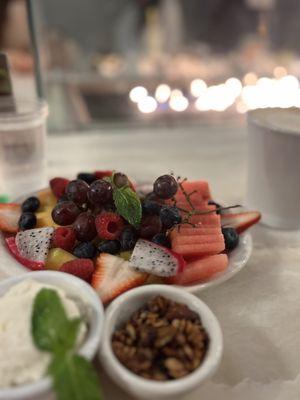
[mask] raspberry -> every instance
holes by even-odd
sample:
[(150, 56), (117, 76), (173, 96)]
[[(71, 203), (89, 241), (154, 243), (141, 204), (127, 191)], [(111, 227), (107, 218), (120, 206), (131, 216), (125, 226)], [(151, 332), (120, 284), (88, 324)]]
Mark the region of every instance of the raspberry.
[(76, 239), (74, 230), (73, 229), (66, 227), (60, 227), (55, 230), (53, 237), (53, 241), (52, 243), (53, 247), (56, 247), (61, 248), (67, 251), (71, 252), (75, 244)]
[(95, 171), (94, 174), (97, 180), (99, 179), (103, 179), (104, 177), (108, 177), (112, 176), (113, 172), (112, 170), (97, 170), (99, 171)]
[(101, 239), (114, 240), (118, 238), (123, 229), (124, 224), (122, 218), (118, 215), (114, 213), (110, 212), (104, 212), (96, 217), (95, 222), (98, 235)]
[(60, 177), (56, 177), (50, 180), (50, 186), (53, 193), (58, 199), (64, 195), (65, 193), (66, 186), (68, 185), (69, 181), (68, 179)]
[(63, 264), (59, 270), (59, 271), (71, 274), (76, 276), (86, 281), (90, 281), (95, 268), (94, 267), (94, 263), (89, 259), (76, 259), (67, 262)]

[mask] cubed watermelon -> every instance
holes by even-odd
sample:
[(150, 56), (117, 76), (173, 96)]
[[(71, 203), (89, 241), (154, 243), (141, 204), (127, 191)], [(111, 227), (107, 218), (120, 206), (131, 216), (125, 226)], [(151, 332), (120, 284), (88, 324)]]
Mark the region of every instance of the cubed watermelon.
[[(209, 186), (207, 181), (183, 181), (182, 185), (185, 191), (189, 194), (195, 191), (195, 192), (191, 197), (192, 200), (196, 199), (200, 199), (205, 200), (212, 198), (211, 197)], [(179, 189), (176, 195), (176, 198), (180, 199), (181, 198), (185, 198), (185, 197), (181, 190)]]
[(208, 225), (201, 225), (197, 227), (193, 227), (189, 225), (184, 225), (188, 227), (180, 226), (180, 229), (174, 228), (170, 233), (170, 239), (174, 238), (178, 236), (189, 236), (208, 235), (212, 235), (217, 234), (215, 235), (221, 234), (221, 227), (213, 225), (212, 226)]
[(172, 247), (174, 246), (181, 245), (185, 245), (190, 244), (188, 245), (196, 244), (200, 244), (220, 242), (224, 242), (224, 238), (221, 232), (220, 234), (206, 235), (179, 235), (173, 238), (172, 241)]
[(203, 215), (195, 215), (191, 217), (190, 216), (189, 222), (193, 224), (197, 224), (210, 225), (220, 226), (221, 224), (221, 220), (220, 215), (216, 214), (205, 214)]
[(200, 256), (199, 257), (206, 255), (214, 255), (222, 252), (225, 248), (224, 239), (222, 242), (221, 240), (216, 242), (210, 243), (203, 243), (183, 244), (185, 245), (178, 244), (172, 245), (172, 250), (179, 254), (181, 254), (184, 258), (188, 259), (190, 257)]

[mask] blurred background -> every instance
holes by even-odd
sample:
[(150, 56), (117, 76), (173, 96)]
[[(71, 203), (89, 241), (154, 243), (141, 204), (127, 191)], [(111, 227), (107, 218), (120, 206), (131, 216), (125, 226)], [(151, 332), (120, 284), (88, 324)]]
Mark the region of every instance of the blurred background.
[(0, 46), (9, 56), (15, 90), (22, 97), (37, 95), (47, 97), (51, 110), (49, 124), (50, 132), (63, 132), (105, 127), (119, 127), (162, 126), (205, 124), (220, 124), (228, 120), (238, 124), (244, 117), (247, 110), (262, 107), (300, 107), (300, 92), (298, 79), (300, 75), (300, 25), (298, 21), (300, 13), (300, 1), (293, 0), (84, 0), (0, 0)]

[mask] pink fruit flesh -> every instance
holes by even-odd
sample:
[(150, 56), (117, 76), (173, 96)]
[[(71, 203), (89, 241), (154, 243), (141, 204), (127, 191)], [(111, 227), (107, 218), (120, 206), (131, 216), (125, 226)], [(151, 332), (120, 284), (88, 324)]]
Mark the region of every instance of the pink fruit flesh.
[(215, 274), (220, 273), (226, 270), (228, 266), (228, 258), (226, 254), (221, 254), (199, 259), (187, 264), (185, 269), (182, 273), (177, 275), (173, 277), (169, 277), (166, 281), (171, 284), (184, 285), (192, 284), (198, 282), (202, 282), (207, 280), (214, 276)]
[(172, 246), (179, 245), (184, 245), (189, 244), (187, 245), (200, 244), (205, 244), (219, 242), (224, 242), (224, 238), (222, 234), (221, 233), (216, 235), (215, 234), (211, 235), (179, 235), (176, 237), (172, 239)]
[(20, 255), (16, 245), (15, 238), (13, 235), (12, 237), (6, 238), (6, 243), (8, 247), (8, 248), (17, 261), (18, 261), (23, 265), (29, 269), (32, 270), (43, 270), (44, 268), (44, 263), (35, 261), (29, 260), (25, 258)]
[(207, 255), (214, 255), (222, 252), (225, 248), (225, 246), (224, 241), (221, 241), (213, 243), (197, 244), (175, 245), (171, 249), (180, 254), (185, 258), (199, 256), (199, 257)]
[[(194, 191), (198, 191), (192, 195), (191, 198), (192, 199), (200, 198), (204, 199), (208, 199), (212, 197), (211, 196), (209, 186), (207, 181), (186, 181), (182, 183), (182, 185), (184, 189), (188, 194), (193, 192)], [(176, 195), (176, 198), (184, 197), (184, 196), (180, 189), (179, 189)]]
[(170, 233), (170, 238), (172, 239), (178, 236), (190, 236), (211, 235), (217, 235), (221, 234), (221, 227), (217, 227), (213, 226), (211, 227), (207, 225), (203, 225), (205, 226), (199, 226), (198, 228), (194, 228), (190, 226), (189, 228), (180, 227), (180, 229), (173, 229)]
[(190, 223), (195, 224), (211, 225), (220, 226), (221, 224), (221, 220), (220, 215), (213, 214), (210, 214), (206, 215), (196, 215), (192, 216), (189, 220)]
[(258, 223), (261, 218), (261, 213), (259, 212), (255, 211), (253, 212), (249, 212), (230, 214), (224, 214), (221, 216), (221, 220), (222, 226), (228, 226), (233, 227), (237, 230), (238, 234), (243, 232), (250, 227), (255, 224)]

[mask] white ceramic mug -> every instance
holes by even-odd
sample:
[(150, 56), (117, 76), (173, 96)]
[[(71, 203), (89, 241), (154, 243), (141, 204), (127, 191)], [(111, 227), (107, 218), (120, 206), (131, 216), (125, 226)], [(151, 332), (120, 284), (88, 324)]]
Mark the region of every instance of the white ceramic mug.
[(300, 110), (295, 108), (284, 109), (276, 108), (267, 108), (252, 111), (248, 113), (248, 179), (246, 203), (249, 208), (261, 211), (262, 215), (262, 223), (274, 228), (291, 229), (300, 229)]

